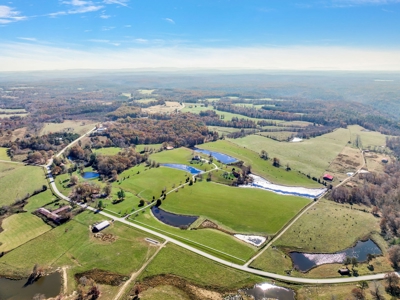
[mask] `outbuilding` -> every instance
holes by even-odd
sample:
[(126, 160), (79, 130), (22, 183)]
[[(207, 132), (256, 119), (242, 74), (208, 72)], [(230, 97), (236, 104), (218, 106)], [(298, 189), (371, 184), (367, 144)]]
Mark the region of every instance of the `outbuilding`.
[(325, 173), (327, 174), (324, 174), (323, 178), (324, 180), (333, 181), (333, 177), (334, 178), (332, 175)]
[(382, 163), (388, 163), (389, 161), (389, 159), (388, 158), (384, 158), (380, 161), (382, 161)]
[(99, 223), (95, 225), (94, 224), (92, 231), (95, 232), (99, 232), (104, 229), (110, 225), (110, 222), (108, 221), (103, 221)]
[(342, 268), (338, 270), (339, 274), (342, 275), (350, 275), (350, 273), (349, 269), (345, 268)]

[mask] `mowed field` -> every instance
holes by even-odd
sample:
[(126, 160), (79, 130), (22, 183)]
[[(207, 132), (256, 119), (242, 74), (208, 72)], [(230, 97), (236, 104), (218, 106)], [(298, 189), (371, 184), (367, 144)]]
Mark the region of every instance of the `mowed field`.
[(0, 147), (0, 160), (4, 160), (8, 161), (12, 160), (10, 158), (7, 154), (7, 152), (8, 148)]
[(33, 239), (50, 230), (52, 228), (45, 223), (38, 217), (32, 214), (28, 213), (21, 213), (10, 216), (4, 220), (1, 225), (4, 231), (0, 232), (0, 252), (7, 251), (11, 250)]
[(94, 236), (89, 229), (89, 225), (104, 220), (103, 216), (94, 214), (86, 211), (78, 215), (71, 221), (52, 230), (21, 246), (4, 256), (0, 261), (0, 272), (4, 275), (28, 275), (35, 263), (44, 268), (54, 269), (58, 267), (67, 266), (69, 287), (73, 288), (75, 285), (73, 274), (97, 268), (103, 270), (125, 275), (128, 275), (139, 268), (155, 251), (156, 247), (151, 245), (144, 240), (145, 236), (158, 240), (154, 237), (118, 223), (112, 225), (104, 230), (103, 233), (112, 234), (117, 239), (113, 242), (104, 242)]
[(17, 198), (22, 198), (28, 193), (33, 193), (36, 189), (41, 189), (43, 185), (47, 185), (47, 183), (43, 169), (40, 167), (29, 166), (25, 166), (21, 164), (7, 163), (0, 163), (0, 186), (3, 187), (0, 196), (0, 206), (13, 204)]
[(171, 193), (163, 203), (161, 208), (175, 213), (191, 215), (199, 215), (215, 221), (232, 230), (239, 233), (247, 233), (274, 234), (306, 205), (311, 201), (308, 199), (291, 196), (284, 196), (258, 189), (246, 189), (231, 187), (202, 180), (202, 182), (198, 182), (191, 186), (187, 186), (177, 192)]
[(64, 120), (64, 122), (62, 123), (45, 123), (44, 127), (40, 130), (40, 135), (42, 135), (54, 132), (61, 132), (65, 130), (69, 132), (77, 133), (81, 135), (85, 133), (91, 129), (94, 128), (97, 123), (92, 122), (94, 121), (80, 120), (75, 120), (77, 121), (69, 120)]
[[(233, 142), (241, 141), (244, 139), (237, 139), (235, 140), (222, 140), (215, 142), (203, 144), (198, 146), (200, 148), (223, 153), (236, 158), (239, 160), (244, 161), (245, 165), (250, 166), (252, 173), (259, 175), (274, 183), (290, 186), (318, 187), (322, 186), (303, 175), (293, 170), (291, 171), (287, 171), (283, 168), (277, 168), (273, 166), (271, 160), (264, 160), (260, 158), (259, 154), (262, 148), (258, 148), (256, 152), (247, 147), (239, 146)], [(266, 138), (254, 136), (248, 136), (249, 137), (270, 140)]]
[(247, 136), (243, 138), (235, 139), (230, 140), (231, 142), (255, 151), (258, 153), (262, 150), (266, 150), (270, 157), (276, 157), (280, 159), (282, 165), (286, 165), (288, 162), (292, 169), (320, 178), (323, 174), (330, 164), (343, 149), (350, 140), (350, 130), (341, 128), (327, 134), (321, 136), (296, 143), (286, 142), (278, 142), (270, 139), (255, 135)]

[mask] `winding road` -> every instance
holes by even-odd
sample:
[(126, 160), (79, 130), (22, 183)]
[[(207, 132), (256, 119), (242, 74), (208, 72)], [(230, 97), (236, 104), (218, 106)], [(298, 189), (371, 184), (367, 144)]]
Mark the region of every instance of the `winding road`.
[[(323, 279), (317, 279), (296, 277), (281, 275), (255, 269), (248, 267), (248, 262), (244, 265), (235, 264), (195, 248), (163, 234), (158, 232), (131, 222), (123, 218), (117, 218), (114, 216), (103, 211), (99, 211), (87, 205), (80, 205), (89, 211), (96, 211), (100, 214), (106, 217), (143, 231), (164, 240), (164, 241), (172, 243), (208, 259), (221, 264), (241, 271), (286, 282), (313, 284), (332, 284), (343, 283), (358, 282), (363, 280), (367, 281), (384, 279), (386, 273), (353, 277), (346, 277)], [(70, 202), (70, 198), (62, 194), (57, 188), (50, 170), (50, 167), (52, 163), (52, 158), (49, 163), (44, 167), (46, 168), (50, 185), (55, 194), (62, 199)], [(71, 143), (55, 156), (58, 156), (63, 153), (66, 149), (88, 134), (95, 130), (95, 128)], [(302, 214), (300, 214), (288, 225), (292, 225)], [(251, 259), (254, 260), (255, 256)]]

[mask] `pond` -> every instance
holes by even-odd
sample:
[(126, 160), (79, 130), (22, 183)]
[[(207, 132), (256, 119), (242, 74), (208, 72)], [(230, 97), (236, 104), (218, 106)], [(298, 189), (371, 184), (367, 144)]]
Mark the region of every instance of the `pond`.
[(100, 176), (99, 173), (95, 172), (85, 172), (81, 174), (82, 178), (87, 179), (91, 179), (98, 178)]
[(190, 226), (193, 222), (197, 220), (199, 218), (196, 216), (192, 216), (180, 215), (164, 211), (158, 207), (154, 206), (151, 209), (151, 210), (154, 216), (160, 221), (168, 225), (176, 227), (185, 226)]
[(367, 254), (381, 255), (382, 253), (381, 249), (370, 239), (366, 241), (358, 241), (355, 246), (339, 252), (333, 253), (317, 254), (311, 253), (291, 252), (290, 255), (294, 265), (299, 271), (305, 272), (309, 270), (314, 267), (324, 264), (331, 263), (342, 263), (347, 256), (352, 257), (356, 257), (359, 262), (367, 261)]
[(213, 151), (206, 150), (197, 148), (194, 148), (195, 151), (201, 153), (208, 155), (210, 155), (210, 154), (217, 160), (224, 164), (228, 164), (233, 163), (238, 161), (236, 158), (229, 156), (225, 154)]
[(256, 284), (252, 289), (245, 290), (245, 293), (250, 296), (253, 296), (255, 300), (269, 299), (290, 300), (294, 300), (295, 298), (295, 294), (293, 290), (278, 286), (268, 283), (264, 283), (260, 284)]
[(288, 195), (304, 197), (313, 199), (318, 197), (323, 194), (327, 190), (324, 188), (313, 188), (295, 187), (285, 186), (274, 184), (270, 182), (259, 176), (251, 174), (249, 175), (253, 180), (252, 184), (245, 185), (241, 185), (238, 187), (249, 188), (258, 188), (274, 192), (275, 193), (284, 195)]
[(168, 164), (161, 164), (162, 166), (176, 169), (188, 172), (192, 174), (193, 175), (197, 175), (204, 172), (196, 168), (189, 166), (181, 164), (172, 164), (166, 163)]
[(61, 275), (58, 271), (47, 276), (42, 277), (32, 284), (25, 287), (24, 286), (28, 279), (17, 280), (13, 280), (2, 278), (0, 278), (0, 299), (5, 300), (10, 299), (27, 300), (31, 300), (35, 294), (43, 294), (48, 298), (57, 296), (60, 292), (62, 283), (61, 279)]

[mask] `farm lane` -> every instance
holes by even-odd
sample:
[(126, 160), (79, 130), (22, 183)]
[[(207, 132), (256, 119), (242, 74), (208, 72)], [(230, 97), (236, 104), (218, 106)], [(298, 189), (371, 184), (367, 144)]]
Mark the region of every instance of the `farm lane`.
[[(384, 279), (386, 273), (384, 273), (354, 277), (339, 278), (321, 279), (302, 278), (280, 275), (264, 271), (253, 269), (245, 265), (235, 264), (190, 246), (165, 235), (142, 226), (130, 222), (124, 218), (117, 218), (114, 216), (103, 211), (99, 211), (87, 205), (81, 205), (82, 207), (91, 211), (96, 212), (106, 217), (143, 231), (158, 237), (164, 240), (175, 244), (185, 249), (221, 264), (239, 270), (261, 276), (279, 280), (286, 282), (317, 284), (326, 284), (343, 283), (358, 282), (363, 280), (367, 281)], [(50, 170), (52, 159), (46, 167), (50, 185), (55, 194), (66, 201), (70, 201), (70, 199), (61, 193), (57, 188)], [(62, 153), (69, 147), (79, 140), (80, 138), (71, 143), (58, 154)], [(94, 130), (93, 128), (92, 130), (85, 134), (81, 138)]]

